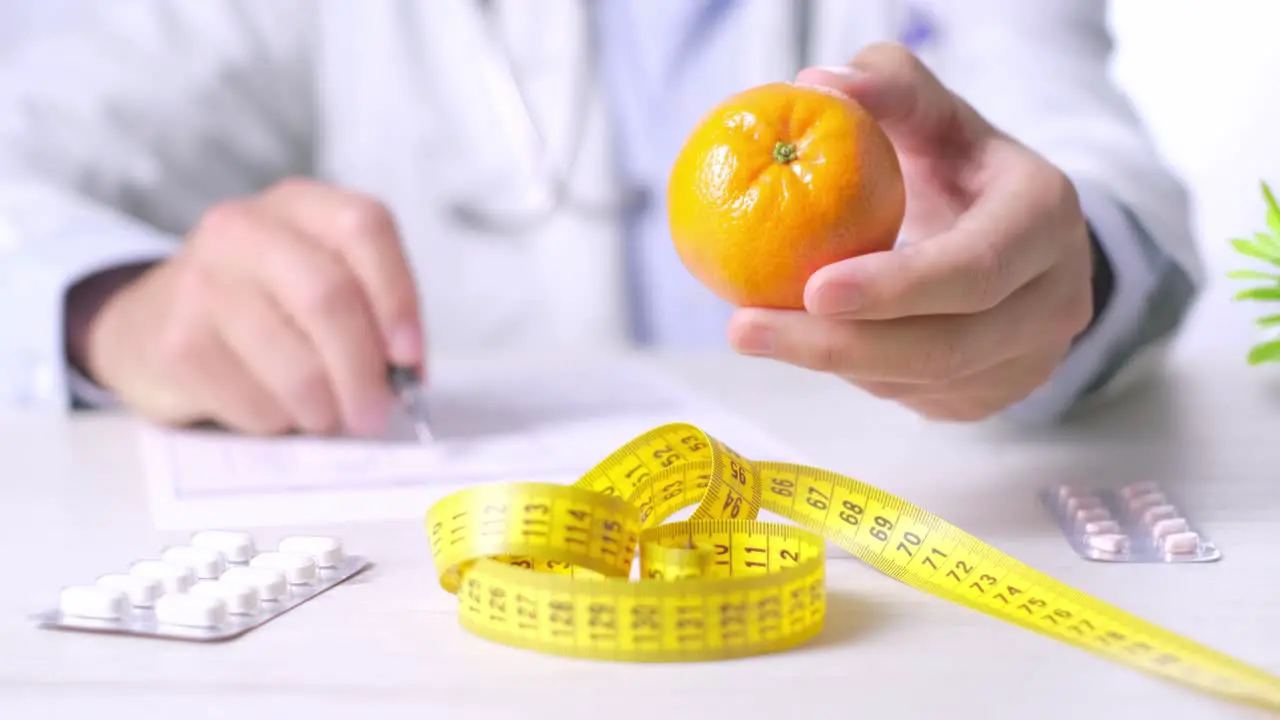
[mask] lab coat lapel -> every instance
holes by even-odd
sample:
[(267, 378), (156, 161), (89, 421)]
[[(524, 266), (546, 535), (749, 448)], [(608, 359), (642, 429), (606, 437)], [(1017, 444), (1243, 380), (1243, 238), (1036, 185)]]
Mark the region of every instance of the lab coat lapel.
[[(449, 345), (469, 350), (585, 350), (617, 346), (627, 338), (620, 225), (617, 217), (587, 217), (564, 207), (526, 233), (493, 235), (460, 222), (451, 213), (420, 209), (408, 193), (402, 201), (406, 215), (421, 217), (417, 234), (427, 246), (420, 253), (429, 281), (427, 304)], [(417, 58), (419, 94), (433, 98), (421, 110), (435, 113), (448, 128), (439, 135), (452, 143), (446, 152), (409, 164), (424, 178), (406, 187), (438, 186), (426, 192), (442, 203), (486, 193), (500, 200), (536, 188), (536, 168), (526, 159), (530, 151), (511, 128), (521, 123), (518, 108), (505, 120), (493, 86), (485, 85), (482, 68), (488, 64), (504, 74), (503, 60), (492, 53), (486, 40), (486, 20), (475, 0), (399, 0), (412, 8), (425, 38), (406, 55)], [(578, 158), (569, 181), (577, 198), (613, 197), (615, 183), (599, 97), (586, 105), (589, 121), (580, 132), (570, 120), (583, 106), (575, 98), (581, 68), (588, 62), (583, 48), (585, 16), (578, 0), (495, 0), (495, 15), (527, 103), (547, 146), (547, 157), (561, 169), (578, 141)], [(450, 173), (439, 173), (439, 155), (455, 158)]]
[[(620, 196), (620, 185), (615, 169), (606, 108), (594, 75), (582, 72), (590, 66), (588, 39), (590, 17), (582, 0), (499, 0), (504, 24), (524, 85), (526, 98), (542, 130), (553, 162), (561, 169), (577, 153), (568, 181), (572, 198), (590, 201), (594, 207)], [(626, 343), (629, 333), (626, 298), (622, 218), (613, 213), (586, 216), (575, 208), (562, 208), (553, 220), (527, 239), (530, 245), (530, 270), (538, 279), (539, 297), (531, 299), (548, 339), (559, 348), (604, 349)], [(579, 98), (585, 81), (590, 83), (585, 106)], [(575, 113), (585, 113), (585, 123), (575, 122)]]
[[(752, 40), (743, 46), (751, 47), (752, 52), (742, 58), (742, 66), (739, 70), (738, 82), (744, 88), (767, 83), (790, 80), (798, 69), (796, 58), (798, 47), (796, 40), (798, 28), (796, 22), (797, 14), (794, 9), (799, 4), (791, 0), (780, 2), (776, 0), (739, 0), (735, 30), (748, 34)], [(709, 105), (717, 99), (708, 99)]]
[[(752, 56), (744, 58), (743, 80), (750, 85), (791, 79), (805, 66), (845, 64), (863, 47), (878, 41), (898, 39), (896, 29), (904, 24), (909, 5), (899, 0), (791, 0), (785, 3), (774, 0), (742, 0), (739, 10), (742, 31), (754, 36)], [(809, 12), (802, 11), (806, 4)]]
[(877, 42), (898, 39), (897, 30), (903, 23), (908, 4), (900, 0), (810, 0), (813, 5), (811, 28), (811, 50), (807, 59), (808, 65), (835, 65), (848, 63), (864, 46)]

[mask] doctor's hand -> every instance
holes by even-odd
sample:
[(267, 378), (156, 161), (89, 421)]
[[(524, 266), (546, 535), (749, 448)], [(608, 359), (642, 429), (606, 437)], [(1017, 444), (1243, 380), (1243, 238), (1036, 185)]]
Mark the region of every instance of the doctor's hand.
[(175, 257), (151, 268), (111, 295), (86, 328), (77, 363), (128, 407), (154, 422), (173, 425), (212, 421), (239, 432), (378, 435), (385, 426), (392, 401), (386, 380), (389, 362), (420, 368), (423, 350), (416, 289), (393, 220), (383, 206), (362, 196), (310, 180), (289, 180), (253, 197), (209, 209)]
[(906, 181), (907, 209), (901, 240), (895, 249), (843, 261), (821, 268), (807, 282), (804, 311), (740, 310), (730, 322), (730, 341), (740, 353), (767, 357), (842, 377), (880, 398), (892, 399), (931, 419), (958, 421), (982, 420), (1021, 400), (1046, 381), (1065, 356), (1074, 338), (1090, 324), (1092, 313), (1092, 257), (1088, 229), (1072, 185), (1058, 168), (994, 127), (944, 86), (908, 51), (896, 45), (878, 45), (861, 52), (847, 68), (805, 70), (796, 82), (829, 87), (855, 99), (877, 119), (897, 150)]

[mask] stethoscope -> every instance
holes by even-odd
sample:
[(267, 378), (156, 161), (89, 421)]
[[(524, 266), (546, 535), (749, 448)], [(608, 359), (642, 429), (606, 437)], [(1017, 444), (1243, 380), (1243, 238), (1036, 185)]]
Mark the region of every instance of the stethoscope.
[[(479, 53), (479, 73), (506, 131), (530, 164), (535, 179), (523, 193), (514, 194), (481, 193), (475, 197), (453, 203), (450, 209), (454, 218), (465, 226), (489, 234), (510, 236), (531, 233), (559, 211), (568, 208), (588, 218), (616, 218), (639, 210), (647, 201), (647, 192), (640, 187), (624, 186), (618, 196), (601, 200), (579, 198), (569, 186), (569, 180), (580, 155), (587, 108), (594, 83), (598, 80), (594, 62), (580, 62), (573, 100), (576, 111), (569, 114), (573, 124), (570, 154), (560, 162), (549, 156), (545, 139), (535, 120), (495, 18), (492, 0), (476, 0), (476, 5), (484, 19), (486, 51)], [(586, 13), (587, 58), (595, 57), (598, 50), (596, 2), (584, 0), (582, 4)]]
[[(497, 22), (492, 0), (474, 0), (484, 22), (484, 52), (478, 53), (478, 71), (505, 129), (529, 163), (535, 179), (522, 193), (480, 193), (468, 199), (453, 202), (450, 207), (451, 215), (465, 227), (488, 235), (517, 236), (535, 231), (560, 210), (569, 209), (584, 217), (612, 219), (628, 215), (642, 208), (650, 199), (645, 188), (625, 185), (613, 198), (589, 199), (577, 196), (569, 186), (569, 180), (580, 155), (590, 94), (597, 80), (595, 56), (599, 48), (597, 31), (598, 13), (597, 0), (580, 0), (585, 13), (587, 60), (579, 64), (573, 101), (577, 110), (569, 115), (574, 124), (570, 152), (561, 162), (549, 156), (545, 139), (533, 115)], [(792, 0), (798, 28), (809, 28), (810, 0)], [(808, 42), (803, 32), (798, 54), (802, 57), (807, 53)]]

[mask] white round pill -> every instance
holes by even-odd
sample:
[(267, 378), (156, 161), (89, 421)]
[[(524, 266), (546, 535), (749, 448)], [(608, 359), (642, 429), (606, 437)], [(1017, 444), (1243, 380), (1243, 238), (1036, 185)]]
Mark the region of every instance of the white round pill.
[(1163, 504), (1147, 508), (1143, 515), (1143, 520), (1146, 525), (1151, 526), (1162, 520), (1174, 518), (1178, 517), (1178, 512), (1175, 506), (1168, 504)]
[(1089, 535), (1086, 537), (1086, 541), (1090, 547), (1099, 551), (1112, 554), (1117, 554), (1125, 552), (1128, 547), (1128, 538), (1124, 535), (1113, 533), (1103, 533), (1105, 534)]
[(224, 602), (229, 614), (252, 614), (259, 606), (258, 593), (254, 587), (246, 584), (240, 584), (218, 580), (202, 580), (194, 585), (190, 590), (190, 594), (199, 595), (218, 598)]
[(1157, 542), (1162, 542), (1165, 537), (1178, 533), (1187, 532), (1190, 528), (1188, 522), (1183, 518), (1169, 518), (1158, 521), (1152, 525), (1151, 531), (1153, 539)]
[(279, 570), (263, 567), (252, 567), (238, 566), (229, 568), (220, 578), (220, 582), (252, 587), (261, 601), (273, 601), (284, 595), (287, 590), (287, 581), (284, 573)]
[(181, 594), (167, 594), (157, 599), (154, 610), (156, 618), (160, 623), (193, 627), (215, 627), (225, 622), (228, 610), (225, 602), (220, 598), (207, 595)]
[(158, 560), (145, 560), (134, 563), (130, 568), (129, 574), (139, 577), (157, 580), (162, 584), (165, 594), (178, 593), (184, 593), (193, 585), (196, 579), (194, 571), (188, 566)]
[(1088, 495), (1074, 497), (1067, 499), (1067, 506), (1068, 512), (1075, 513), (1082, 510), (1090, 510), (1103, 507), (1101, 500), (1097, 496)]
[(1182, 532), (1172, 534), (1164, 537), (1163, 546), (1166, 553), (1173, 554), (1188, 554), (1196, 552), (1199, 547), (1200, 541), (1198, 533), (1194, 532)]
[(295, 553), (277, 552), (264, 552), (254, 557), (250, 562), (250, 567), (268, 568), (278, 570), (284, 573), (286, 579), (289, 584), (306, 584), (311, 582), (316, 578), (317, 568), (315, 560), (309, 555)]
[(186, 545), (170, 547), (163, 551), (161, 559), (168, 562), (189, 567), (195, 574), (197, 578), (206, 579), (218, 578), (226, 568), (225, 558), (220, 551), (209, 548)]
[(1097, 534), (1117, 534), (1121, 532), (1120, 524), (1113, 520), (1103, 520), (1105, 521), (1090, 522), (1085, 525), (1084, 529), (1085, 533), (1092, 535)]
[(124, 592), (133, 607), (151, 607), (157, 598), (164, 593), (164, 586), (160, 581), (154, 578), (123, 574), (108, 574), (98, 578), (96, 582), (98, 586)]
[(59, 608), (63, 614), (81, 618), (108, 620), (116, 620), (122, 618), (128, 610), (129, 601), (125, 592), (111, 588), (94, 585), (68, 586), (61, 591)]
[(1128, 502), (1128, 507), (1130, 512), (1135, 515), (1140, 515), (1150, 508), (1168, 504), (1164, 495), (1158, 492), (1154, 492), (1130, 498)]
[(1105, 521), (1112, 519), (1110, 514), (1105, 508), (1100, 507), (1089, 509), (1076, 511), (1076, 522), (1083, 526), (1088, 523)]
[(256, 552), (253, 538), (249, 533), (217, 530), (205, 530), (193, 534), (189, 544), (196, 547), (201, 547), (216, 550), (222, 553), (229, 563), (240, 563), (247, 562)]
[(1137, 496), (1157, 492), (1160, 488), (1159, 484), (1154, 481), (1143, 481), (1127, 485), (1120, 490), (1121, 495), (1125, 500), (1129, 500)]
[(280, 541), (278, 548), (279, 552), (310, 555), (319, 567), (325, 568), (336, 567), (341, 563), (344, 557), (343, 547), (341, 541), (335, 538), (322, 536), (291, 536)]

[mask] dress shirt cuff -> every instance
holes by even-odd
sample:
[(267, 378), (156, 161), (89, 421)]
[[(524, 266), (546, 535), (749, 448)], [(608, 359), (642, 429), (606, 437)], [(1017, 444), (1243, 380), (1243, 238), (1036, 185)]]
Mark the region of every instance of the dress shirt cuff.
[[(133, 254), (126, 257), (112, 258), (103, 265), (95, 265), (68, 277), (61, 298), (62, 304), (63, 356), (65, 383), (72, 409), (108, 409), (117, 407), (117, 400), (112, 393), (95, 382), (80, 368), (75, 365), (65, 343), (71, 332), (83, 333), (88, 331), (88, 324), (99, 307), (115, 292), (119, 290), (139, 275), (133, 268), (144, 268), (164, 259), (168, 252)], [(81, 299), (81, 307), (72, 306), (69, 302), (74, 287), (81, 282), (94, 283), (95, 276), (108, 275), (96, 278), (101, 281), (100, 286), (89, 289)], [(111, 277), (111, 270), (124, 270), (129, 274), (119, 277)]]
[(85, 409), (113, 409), (119, 406), (117, 398), (109, 391), (101, 387), (88, 378), (70, 363), (68, 363), (66, 369), (68, 384), (68, 390), (74, 407)]
[(1105, 257), (1113, 278), (1110, 297), (1089, 328), (1079, 336), (1063, 362), (1046, 382), (1027, 397), (1004, 411), (1002, 418), (1024, 425), (1056, 423), (1105, 383), (1118, 364), (1128, 364), (1135, 352), (1153, 348), (1154, 337), (1134, 348), (1134, 339), (1141, 336), (1149, 306), (1172, 260), (1152, 242), (1138, 222), (1098, 186), (1077, 181), (1076, 185), (1082, 209), (1099, 249)]

